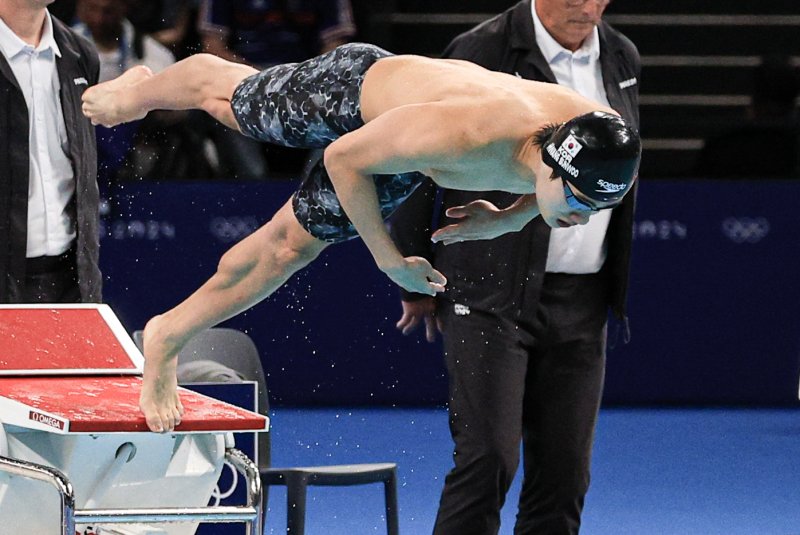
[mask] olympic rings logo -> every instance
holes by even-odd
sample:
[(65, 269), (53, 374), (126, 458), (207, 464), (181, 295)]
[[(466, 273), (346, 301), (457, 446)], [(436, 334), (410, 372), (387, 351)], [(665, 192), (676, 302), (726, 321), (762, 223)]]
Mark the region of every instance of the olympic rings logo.
[(231, 480), (227, 490), (222, 490), (220, 486), (220, 481), (218, 481), (212, 493), (210, 500), (209, 505), (213, 507), (219, 506), (222, 501), (230, 497), (237, 488), (239, 480), (239, 474), (235, 467), (227, 461), (224, 461), (222, 469), (228, 468), (231, 473)]
[(177, 234), (175, 224), (169, 221), (143, 220), (125, 220), (121, 219), (108, 222), (101, 219), (99, 222), (99, 236), (109, 238), (117, 241), (130, 240), (157, 241), (163, 239), (174, 240)]
[(735, 218), (737, 217), (731, 217), (724, 219), (721, 225), (722, 233), (733, 242), (738, 244), (747, 243), (758, 243), (768, 235), (770, 231), (770, 223), (766, 218), (762, 217), (753, 218), (747, 217)]
[(688, 224), (682, 221), (658, 220), (643, 220), (634, 222), (633, 231), (633, 236), (635, 239), (656, 240), (662, 241), (673, 240), (685, 240), (688, 236)]
[(219, 241), (225, 243), (236, 242), (253, 233), (260, 226), (258, 220), (255, 216), (248, 216), (244, 217), (217, 217), (211, 220), (209, 228), (212, 235)]

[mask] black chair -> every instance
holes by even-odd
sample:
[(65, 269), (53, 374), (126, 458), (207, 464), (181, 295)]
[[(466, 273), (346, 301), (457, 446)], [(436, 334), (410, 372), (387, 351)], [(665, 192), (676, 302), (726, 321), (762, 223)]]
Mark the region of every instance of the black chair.
[[(397, 502), (397, 480), (395, 463), (383, 463), (279, 468), (270, 466), (270, 433), (260, 433), (258, 437), (259, 467), (265, 491), (263, 509), (266, 515), (267, 490), (269, 486), (280, 485), (287, 487), (287, 535), (304, 535), (307, 486), (349, 486), (383, 482), (384, 487), (387, 528), (388, 535), (399, 535), (399, 524)], [(269, 417), (268, 393), (265, 377), (258, 350), (250, 337), (241, 331), (225, 328), (212, 328), (197, 334), (187, 343), (178, 355), (179, 369), (189, 363), (207, 361), (217, 363), (238, 373), (244, 379), (258, 382), (258, 412)], [(142, 331), (137, 331), (132, 335), (138, 347), (142, 349)]]

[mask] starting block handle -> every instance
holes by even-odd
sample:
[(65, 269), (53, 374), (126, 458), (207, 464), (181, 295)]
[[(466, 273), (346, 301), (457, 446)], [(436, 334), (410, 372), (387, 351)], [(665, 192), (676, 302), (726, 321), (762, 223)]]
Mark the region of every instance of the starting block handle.
[(38, 464), (0, 456), (0, 471), (23, 477), (42, 481), (50, 484), (55, 487), (59, 494), (61, 501), (61, 522), (63, 535), (75, 535), (75, 499), (73, 486), (67, 477), (62, 473), (54, 468)]
[(96, 503), (103, 498), (126, 463), (132, 458), (135, 451), (135, 446), (130, 442), (126, 442), (119, 448), (111, 465), (105, 472), (96, 484), (92, 491), (88, 493), (90, 495), (83, 506), (87, 509), (91, 509), (96, 507)]
[(56, 488), (61, 499), (61, 513), (62, 535), (74, 535), (76, 523), (167, 523), (182, 522), (246, 523), (246, 535), (262, 535), (262, 488), (259, 471), (255, 463), (239, 450), (232, 448), (226, 450), (225, 458), (246, 480), (248, 485), (247, 502), (245, 506), (182, 508), (83, 510), (76, 511), (73, 486), (67, 477), (55, 468), (0, 456), (0, 471), (49, 483)]

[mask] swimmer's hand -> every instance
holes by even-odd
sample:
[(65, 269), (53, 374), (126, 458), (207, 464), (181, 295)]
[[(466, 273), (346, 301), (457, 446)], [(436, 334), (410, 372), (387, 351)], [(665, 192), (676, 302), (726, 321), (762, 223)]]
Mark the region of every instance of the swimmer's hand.
[(424, 258), (420, 257), (407, 257), (401, 259), (400, 263), (388, 266), (379, 266), (382, 271), (394, 282), (408, 292), (425, 294), (434, 296), (437, 292), (444, 292), (447, 281), (443, 274), (433, 268), (429, 262)]
[(520, 230), (507, 211), (498, 209), (494, 204), (484, 200), (476, 200), (466, 205), (448, 208), (445, 216), (462, 220), (457, 223), (446, 226), (434, 232), (431, 238), (433, 242), (441, 242), (445, 245), (466, 241), (493, 239), (509, 232)]

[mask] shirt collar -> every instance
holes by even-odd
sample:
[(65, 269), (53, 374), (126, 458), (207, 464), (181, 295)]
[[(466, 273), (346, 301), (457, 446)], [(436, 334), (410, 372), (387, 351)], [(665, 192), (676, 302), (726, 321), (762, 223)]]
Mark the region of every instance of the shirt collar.
[(545, 28), (536, 11), (536, 1), (532, 0), (531, 5), (532, 16), (534, 25), (536, 42), (547, 62), (551, 64), (566, 57), (573, 56), (576, 60), (595, 61), (600, 57), (600, 46), (598, 29), (596, 25), (592, 32), (584, 41), (580, 48), (573, 53), (559, 44)]
[[(0, 51), (9, 59), (15, 56), (30, 46), (15, 34), (8, 26), (2, 18), (0, 18)], [(43, 30), (39, 45), (36, 49), (37, 52), (42, 52), (46, 50), (52, 50), (55, 56), (61, 57), (60, 50), (54, 38), (53, 25), (51, 15), (46, 10)]]
[(37, 51), (42, 51), (51, 48), (55, 56), (61, 57), (61, 53), (57, 43), (54, 38), (53, 23), (50, 14), (46, 10), (46, 14), (43, 34)]

